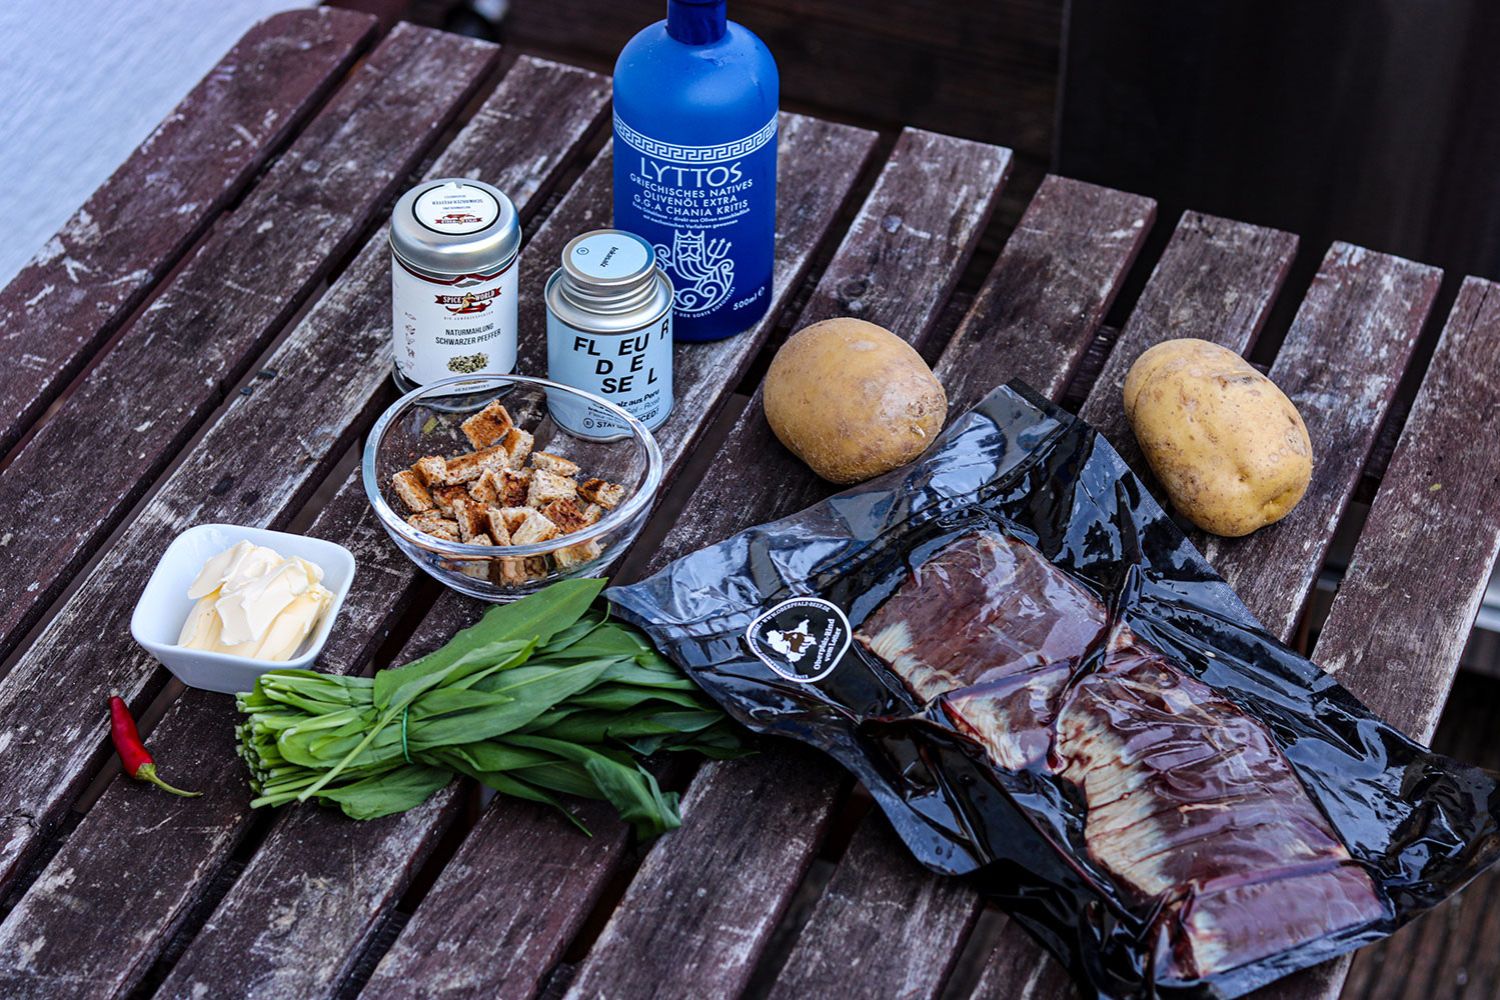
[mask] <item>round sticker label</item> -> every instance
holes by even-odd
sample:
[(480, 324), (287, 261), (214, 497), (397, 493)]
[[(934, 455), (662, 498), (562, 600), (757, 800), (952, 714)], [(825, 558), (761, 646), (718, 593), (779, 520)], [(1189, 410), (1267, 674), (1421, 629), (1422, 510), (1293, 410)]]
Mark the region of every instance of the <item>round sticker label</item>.
[(653, 263), (650, 247), (640, 240), (621, 233), (604, 231), (579, 240), (572, 246), (570, 263), (575, 271), (585, 277), (600, 279), (629, 277), (644, 273)]
[(477, 187), (450, 182), (437, 185), (425, 191), (415, 200), (412, 210), (418, 221), (427, 228), (448, 235), (465, 235), (477, 232), (491, 225), (499, 215), (499, 205), (489, 193)]
[(797, 683), (812, 683), (829, 675), (839, 663), (851, 643), (851, 629), (846, 616), (836, 605), (818, 598), (794, 598), (777, 605), (753, 621), (746, 632), (746, 641), (753, 653), (780, 676)]

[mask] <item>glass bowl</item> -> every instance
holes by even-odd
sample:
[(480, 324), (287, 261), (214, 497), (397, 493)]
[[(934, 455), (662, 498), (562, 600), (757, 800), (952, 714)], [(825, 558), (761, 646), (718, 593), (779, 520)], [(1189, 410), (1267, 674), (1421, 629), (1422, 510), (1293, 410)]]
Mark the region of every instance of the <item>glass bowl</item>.
[[(366, 494), (378, 520), (398, 547), (421, 569), (452, 589), (486, 601), (507, 602), (521, 598), (559, 580), (602, 575), (637, 537), (653, 504), (664, 472), (660, 451), (650, 431), (625, 410), (597, 396), (544, 379), (518, 375), (449, 377), (403, 395), (375, 422), (362, 455), (362, 478)], [(519, 427), (534, 434), (535, 448), (565, 457), (580, 465), (579, 480), (596, 477), (626, 487), (626, 497), (588, 528), (552, 540), (513, 546), (486, 546), (447, 541), (421, 532), (407, 523), (405, 509), (393, 492), (391, 478), (426, 455), (450, 457), (475, 450), (460, 429), (460, 422), (498, 398)], [(548, 398), (560, 405), (603, 408), (629, 430), (607, 438), (581, 437), (567, 431), (548, 416)]]

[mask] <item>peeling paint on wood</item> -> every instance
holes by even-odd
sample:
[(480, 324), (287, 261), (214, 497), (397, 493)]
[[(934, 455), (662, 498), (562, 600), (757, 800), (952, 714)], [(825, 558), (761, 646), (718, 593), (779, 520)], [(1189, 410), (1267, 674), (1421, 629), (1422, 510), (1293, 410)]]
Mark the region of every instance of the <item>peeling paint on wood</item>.
[(267, 160), (321, 102), (373, 35), (374, 18), (352, 12), (295, 10), (275, 15), (254, 26), (0, 293), (0, 348), (7, 361), (7, 376), (0, 384), (0, 453), (6, 452), (216, 217), (248, 185)]

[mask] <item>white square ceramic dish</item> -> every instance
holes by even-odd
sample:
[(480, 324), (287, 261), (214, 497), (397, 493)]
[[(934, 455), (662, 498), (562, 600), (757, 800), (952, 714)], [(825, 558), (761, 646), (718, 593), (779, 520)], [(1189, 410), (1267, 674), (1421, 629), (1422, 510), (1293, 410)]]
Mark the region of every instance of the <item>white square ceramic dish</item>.
[[(354, 578), (355, 560), (347, 548), (327, 540), (251, 527), (226, 524), (202, 524), (180, 533), (164, 552), (136, 604), (131, 621), (132, 637), (188, 686), (227, 694), (250, 690), (259, 675), (271, 669), (307, 668), (314, 662), (324, 646)], [(273, 662), (176, 646), (176, 642), (193, 604), (186, 592), (208, 559), (243, 540), (270, 547), (282, 555), (301, 557), (324, 569), (323, 584), (334, 594), (327, 614), (292, 660)]]

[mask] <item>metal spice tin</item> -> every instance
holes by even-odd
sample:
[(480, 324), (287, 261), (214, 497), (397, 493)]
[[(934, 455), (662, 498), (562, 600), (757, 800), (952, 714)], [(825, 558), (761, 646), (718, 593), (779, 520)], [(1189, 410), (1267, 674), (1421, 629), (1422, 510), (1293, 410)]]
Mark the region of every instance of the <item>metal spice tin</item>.
[(507, 374), (515, 368), (517, 349), (517, 258), (522, 236), (516, 211), (510, 200), (495, 187), (476, 180), (457, 178), (428, 181), (406, 192), (393, 210), (389, 236), (392, 255), (393, 354), (396, 383), (406, 390), (457, 374)]
[[(548, 378), (614, 402), (653, 430), (666, 420), (673, 406), (672, 371), (672, 282), (657, 264), (653, 246), (640, 236), (619, 230), (598, 230), (575, 237), (563, 250), (562, 264), (547, 282), (545, 293), (547, 306)], [(552, 418), (569, 431), (582, 437), (609, 438), (628, 431), (604, 409), (559, 396), (548, 401)]]

